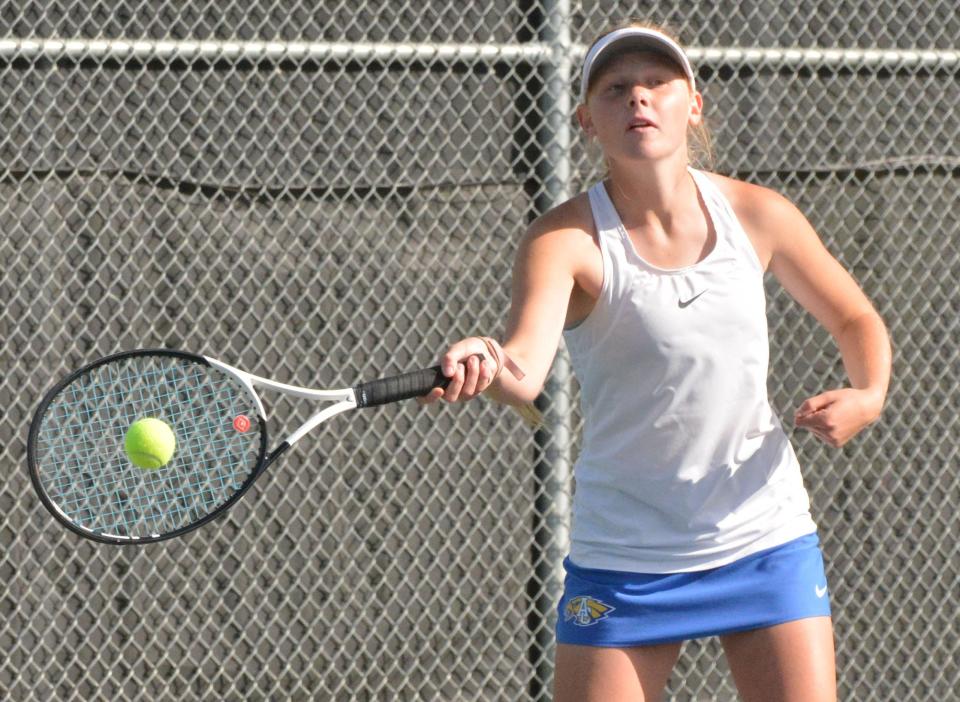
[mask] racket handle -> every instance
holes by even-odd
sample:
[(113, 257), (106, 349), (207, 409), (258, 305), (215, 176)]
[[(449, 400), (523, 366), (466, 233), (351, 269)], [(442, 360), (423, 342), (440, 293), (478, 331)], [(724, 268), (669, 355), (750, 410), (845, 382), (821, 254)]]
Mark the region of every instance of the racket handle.
[(421, 396), (428, 394), (433, 388), (438, 387), (445, 388), (451, 379), (443, 375), (440, 366), (435, 366), (430, 368), (358, 384), (353, 388), (356, 398), (358, 408), (372, 407)]

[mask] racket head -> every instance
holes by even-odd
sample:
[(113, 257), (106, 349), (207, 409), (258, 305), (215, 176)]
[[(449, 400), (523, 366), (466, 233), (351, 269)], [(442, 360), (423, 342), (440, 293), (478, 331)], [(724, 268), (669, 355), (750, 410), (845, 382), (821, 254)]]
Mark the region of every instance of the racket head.
[[(178, 536), (199, 527), (228, 510), (254, 482), (266, 460), (267, 434), (262, 404), (250, 384), (234, 374), (212, 365), (202, 356), (169, 349), (138, 349), (101, 358), (61, 379), (43, 398), (31, 422), (27, 451), (30, 478), (45, 508), (68, 529), (91, 540), (115, 544), (144, 544)], [(145, 417), (160, 418), (172, 428), (177, 444), (171, 461), (156, 469), (137, 468), (128, 458), (123, 441), (132, 422)]]

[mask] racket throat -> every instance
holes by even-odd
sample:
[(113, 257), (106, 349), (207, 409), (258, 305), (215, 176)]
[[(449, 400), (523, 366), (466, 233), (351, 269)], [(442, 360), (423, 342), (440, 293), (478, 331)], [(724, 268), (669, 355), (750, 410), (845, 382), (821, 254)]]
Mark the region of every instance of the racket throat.
[(257, 478), (274, 462), (290, 448), (291, 444), (286, 440), (284, 440), (266, 456), (256, 473), (254, 480)]
[(352, 392), (347, 391), (344, 395), (344, 399), (339, 402), (324, 409), (318, 412), (312, 416), (295, 431), (286, 438), (273, 452), (279, 451), (285, 443), (288, 448), (293, 445), (306, 434), (320, 424), (336, 415), (357, 408), (357, 403)]

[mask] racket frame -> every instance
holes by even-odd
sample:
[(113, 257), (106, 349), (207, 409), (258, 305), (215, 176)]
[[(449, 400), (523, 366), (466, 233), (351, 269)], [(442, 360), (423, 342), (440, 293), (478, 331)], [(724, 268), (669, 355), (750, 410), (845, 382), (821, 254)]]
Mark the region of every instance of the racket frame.
[[(413, 372), (362, 383), (354, 387), (328, 390), (311, 389), (279, 382), (249, 373), (211, 357), (168, 348), (146, 348), (125, 351), (102, 357), (65, 376), (48, 391), (40, 403), (31, 422), (27, 445), (28, 469), (31, 481), (43, 505), (53, 517), (71, 531), (87, 539), (114, 545), (139, 545), (167, 540), (192, 531), (223, 515), (242, 497), (273, 462), (307, 433), (333, 416), (353, 409), (372, 407), (424, 394), (432, 387), (445, 387), (448, 382), (438, 366)], [(176, 357), (217, 369), (236, 378), (252, 397), (257, 407), (260, 438), (257, 463), (240, 488), (215, 510), (188, 524), (168, 532), (135, 536), (107, 534), (83, 527), (68, 517), (47, 494), (40, 479), (36, 446), (46, 410), (60, 392), (84, 374), (109, 363), (137, 356), (157, 356)], [(267, 413), (256, 389), (257, 385), (283, 394), (313, 401), (335, 403), (316, 412), (268, 453), (267, 444), (269, 433), (266, 425)]]
[[(323, 422), (337, 414), (357, 408), (356, 394), (353, 388), (326, 390), (310, 389), (283, 383), (252, 374), (208, 356), (201, 357), (211, 366), (237, 377), (255, 399), (261, 416), (266, 420), (267, 414), (255, 389), (257, 385), (280, 393), (314, 401), (337, 402), (314, 414), (282, 442), (281, 446), (286, 445), (284, 450), (295, 444), (304, 435)], [(269, 455), (276, 454), (276, 450)], [(268, 462), (272, 462), (268, 456)]]
[[(124, 351), (98, 359), (64, 377), (47, 392), (38, 407), (31, 423), (27, 445), (27, 456), (30, 479), (44, 507), (55, 519), (76, 534), (95, 541), (115, 545), (138, 545), (157, 542), (176, 537), (198, 528), (224, 514), (247, 492), (257, 479), (274, 461), (308, 432), (329, 418), (357, 407), (356, 394), (352, 388), (329, 390), (314, 390), (275, 381), (252, 374), (211, 357), (172, 349), (160, 348), (149, 348)], [(40, 476), (37, 448), (44, 413), (59, 393), (82, 376), (101, 366), (139, 356), (169, 356), (205, 365), (235, 377), (246, 389), (257, 406), (260, 437), (260, 446), (255, 467), (237, 490), (217, 509), (186, 525), (167, 532), (133, 536), (99, 532), (82, 526), (70, 518), (51, 498), (43, 486)], [(267, 414), (262, 401), (256, 390), (258, 386), (291, 396), (315, 401), (336, 402), (315, 413), (296, 430), (271, 451), (267, 452), (269, 432), (266, 424)]]

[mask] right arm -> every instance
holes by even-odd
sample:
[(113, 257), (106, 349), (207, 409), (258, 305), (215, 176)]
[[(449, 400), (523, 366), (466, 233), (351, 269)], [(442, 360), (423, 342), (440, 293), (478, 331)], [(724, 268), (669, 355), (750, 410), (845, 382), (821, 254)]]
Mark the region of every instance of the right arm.
[(505, 404), (520, 405), (532, 402), (540, 394), (558, 348), (577, 271), (578, 260), (582, 260), (584, 243), (593, 244), (591, 235), (578, 226), (570, 226), (576, 219), (574, 202), (570, 200), (532, 223), (519, 244), (513, 268), (511, 306), (502, 350), (525, 374), (519, 380), (505, 368), (495, 380), (493, 376), (498, 365), (490, 358), (479, 364), (475, 354), (489, 355), (487, 347), (479, 337), (470, 337), (452, 344), (440, 359), (442, 370), (452, 380), (445, 390), (435, 389), (423, 400), (429, 403), (441, 398), (451, 402), (472, 399), (484, 391), (492, 399)]

